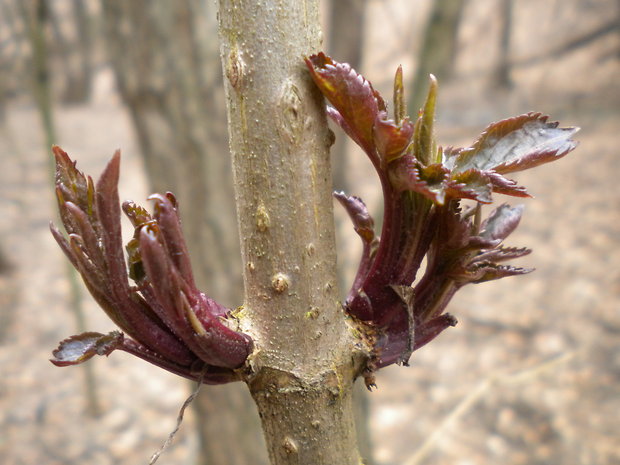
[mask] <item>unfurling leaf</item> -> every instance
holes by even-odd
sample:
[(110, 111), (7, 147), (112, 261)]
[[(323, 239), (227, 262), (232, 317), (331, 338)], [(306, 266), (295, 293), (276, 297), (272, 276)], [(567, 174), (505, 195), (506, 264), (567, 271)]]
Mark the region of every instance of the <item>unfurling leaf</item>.
[(364, 202), (359, 197), (353, 196), (348, 196), (341, 192), (335, 192), (333, 195), (346, 210), (353, 223), (355, 232), (362, 238), (364, 243), (370, 244), (375, 240), (374, 221), (370, 215)]
[(519, 223), (524, 209), (524, 205), (519, 205), (512, 207), (507, 204), (502, 204), (493, 211), (485, 221), (481, 224), (481, 236), (491, 239), (504, 239), (515, 230)]
[(381, 157), (385, 162), (389, 163), (403, 155), (404, 151), (409, 145), (413, 134), (414, 126), (406, 117), (397, 124), (390, 120), (384, 119), (385, 113), (381, 113), (374, 124), (373, 135), (377, 150)]
[[(333, 107), (328, 106), (327, 112), (366, 153), (377, 171), (384, 196), (383, 223), (380, 236), (376, 238), (365, 206), (359, 198), (339, 193), (334, 195), (346, 209), (364, 246), (358, 270), (346, 299), (345, 309), (375, 332), (375, 358), (370, 364), (377, 368), (394, 363), (406, 363), (412, 352), (434, 338), (456, 320), (444, 311), (456, 291), (468, 283), (476, 283), (527, 273), (532, 270), (510, 266), (499, 263), (530, 253), (529, 249), (504, 247), (501, 242), (518, 226), (523, 207), (500, 206), (481, 222), (480, 204), (491, 204), (493, 193), (529, 198), (526, 189), (503, 175), (556, 160), (577, 147), (571, 137), (579, 128), (560, 128), (539, 113), (530, 113), (491, 124), (470, 148), (440, 148), (434, 137), (434, 118), (437, 99), (437, 81), (432, 75), (427, 98), (414, 123), (406, 117), (402, 68), (398, 68), (394, 80), (394, 120), (389, 120), (383, 99), (366, 80), (347, 64), (342, 64), (321, 53), (307, 59), (306, 63), (316, 84)], [(463, 213), (460, 204), (462, 198), (477, 202), (477, 207)], [(427, 267), (418, 281), (415, 277), (425, 257)]]
[[(115, 349), (123, 350), (179, 375), (202, 382), (216, 384), (239, 380), (236, 369), (243, 365), (251, 349), (251, 339), (228, 326), (227, 321), (230, 310), (218, 304), (196, 288), (178, 213), (178, 204), (172, 194), (154, 195), (155, 211), (151, 216), (145, 209), (125, 201), (123, 209), (135, 228), (133, 239), (127, 245), (129, 273), (126, 266), (121, 233), (121, 211), (117, 190), (120, 168), (120, 152), (114, 155), (96, 184), (77, 170), (75, 165), (61, 149), (54, 147), (56, 162), (56, 188), (62, 221), (68, 234), (68, 239), (51, 224), (52, 235), (81, 275), (89, 291), (114, 322), (128, 337), (119, 332), (109, 334), (87, 333), (64, 340), (54, 354), (53, 364), (64, 366), (78, 364), (97, 354), (108, 354)], [(133, 279), (138, 286), (130, 286), (128, 278)]]
[(460, 173), (453, 174), (448, 184), (448, 192), (451, 198), (462, 198), (474, 200), (478, 202), (487, 204), (492, 202), (491, 194), (492, 188), (492, 183), (489, 176), (477, 170), (468, 170)]
[(72, 336), (60, 342), (59, 347), (52, 352), (54, 359), (49, 360), (56, 366), (63, 366), (76, 365), (84, 362), (96, 355), (108, 355), (113, 351), (121, 347), (123, 343), (124, 338), (122, 333), (118, 331), (113, 331), (105, 335), (95, 332), (86, 332), (79, 335)]
[(553, 161), (565, 155), (575, 148), (577, 144), (571, 138), (579, 129), (574, 127), (558, 128), (558, 122), (547, 122), (548, 116), (544, 116), (539, 113), (530, 113), (497, 122), (488, 126), (475, 143), (471, 147), (462, 149), (458, 155), (447, 162), (453, 171), (460, 172), (470, 169), (477, 169), (483, 171), (492, 170), (498, 173), (503, 174), (527, 169)]
[(525, 187), (517, 185), (515, 181), (509, 179), (492, 170), (483, 172), (489, 178), (493, 192), (506, 195), (526, 198), (531, 197), (528, 193)]
[(470, 283), (477, 284), (506, 277), (520, 275), (529, 273), (533, 271), (533, 269), (501, 265), (489, 262), (475, 262), (466, 268), (462, 274), (452, 274), (449, 276), (458, 283)]
[(386, 111), (386, 105), (382, 98), (373, 88), (371, 84), (347, 64), (337, 63), (323, 53), (306, 58), (306, 63), (315, 82), (325, 96), (342, 117), (347, 124), (347, 133), (369, 154), (374, 153), (373, 127), (380, 111)]

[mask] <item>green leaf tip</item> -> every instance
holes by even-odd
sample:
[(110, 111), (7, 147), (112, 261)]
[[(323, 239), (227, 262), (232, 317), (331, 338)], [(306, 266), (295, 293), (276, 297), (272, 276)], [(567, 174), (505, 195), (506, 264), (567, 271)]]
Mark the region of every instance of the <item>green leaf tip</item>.
[(406, 104), (404, 92), (403, 75), (402, 65), (399, 65), (395, 74), (394, 83), (393, 99), (394, 103), (394, 115), (396, 123), (399, 124), (405, 118), (406, 114)]
[(435, 158), (436, 146), (434, 135), (434, 122), (437, 92), (438, 88), (437, 78), (431, 74), (429, 78), (429, 89), (425, 103), (416, 123), (416, 128), (414, 136), (415, 157), (422, 163), (426, 165), (436, 162)]

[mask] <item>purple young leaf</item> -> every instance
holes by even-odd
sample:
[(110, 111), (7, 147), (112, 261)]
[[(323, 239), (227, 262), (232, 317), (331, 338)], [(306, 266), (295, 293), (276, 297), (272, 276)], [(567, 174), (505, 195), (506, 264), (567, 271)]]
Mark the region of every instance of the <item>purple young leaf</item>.
[[(63, 213), (62, 204), (69, 201), (74, 203), (90, 217), (95, 216), (94, 193), (94, 185), (91, 178), (87, 177), (76, 168), (76, 162), (72, 161), (67, 154), (59, 146), (53, 146), (52, 149), (56, 163), (55, 179), (56, 191), (61, 213), (61, 218), (65, 224)], [(67, 229), (68, 233), (74, 232)], [(70, 227), (71, 222), (67, 221)]]
[(99, 223), (103, 232), (102, 237), (102, 243), (106, 259), (106, 275), (108, 283), (107, 293), (113, 302), (113, 307), (121, 316), (124, 324), (116, 323), (133, 338), (150, 349), (176, 361), (187, 363), (192, 356), (186, 347), (172, 334), (161, 320), (155, 316), (147, 303), (138, 298), (129, 286), (128, 275), (123, 252), (120, 217), (121, 211), (118, 193), (118, 183), (120, 171), (120, 153), (118, 150), (105, 168), (96, 184), (95, 196)]
[(456, 326), (458, 322), (454, 316), (448, 313), (444, 313), (431, 319), (426, 322), (419, 325), (416, 329), (415, 333), (414, 350), (417, 350), (431, 341), (447, 328)]
[(558, 122), (547, 122), (548, 116), (544, 116), (539, 113), (530, 113), (497, 122), (488, 126), (477, 141), (470, 147), (462, 150), (454, 160), (454, 171), (461, 172), (472, 168), (484, 171), (493, 170), (498, 173), (503, 174), (535, 167), (541, 164), (553, 161), (565, 155), (576, 147), (576, 143), (571, 138), (579, 129), (574, 127), (558, 128)]
[(524, 209), (524, 205), (519, 205), (512, 207), (507, 204), (503, 204), (493, 210), (489, 216), (481, 225), (481, 236), (490, 239), (499, 239), (503, 240), (515, 230), (519, 223)]
[(354, 229), (356, 232), (362, 239), (364, 243), (370, 244), (375, 240), (374, 221), (370, 215), (365, 204), (361, 198), (354, 196), (348, 196), (342, 192), (334, 192), (333, 195), (346, 210), (353, 223)]
[[(234, 331), (221, 322), (219, 317), (225, 313), (221, 306), (198, 291), (188, 279), (192, 275), (184, 276), (174, 263), (177, 259), (175, 249), (166, 239), (180, 240), (174, 237), (174, 228), (167, 236), (162, 233), (163, 225), (142, 228), (140, 232), (140, 249), (147, 280), (150, 284), (144, 291), (153, 294), (165, 314), (161, 316), (169, 327), (180, 337), (197, 356), (210, 365), (228, 368), (236, 368), (242, 364), (249, 354), (250, 342), (245, 336)], [(164, 211), (160, 209), (159, 214), (164, 215)]]
[(380, 240), (375, 236), (374, 225), (374, 221), (370, 215), (364, 202), (358, 197), (352, 196), (348, 196), (341, 192), (335, 192), (333, 195), (346, 210), (353, 223), (355, 230), (362, 240), (363, 244), (363, 250), (358, 269), (346, 301), (347, 307), (352, 310), (357, 317), (361, 319), (371, 319), (372, 307), (368, 297), (360, 290), (369, 270), (372, 265), (375, 254)]
[(391, 120), (386, 119), (386, 114), (382, 111), (377, 118), (373, 130), (373, 137), (378, 152), (384, 162), (389, 163), (403, 155), (411, 140), (413, 133), (414, 125), (406, 118), (398, 124)]
[(377, 369), (383, 367), (396, 363), (408, 366), (409, 360), (411, 353), (419, 349), (434, 339), (447, 328), (456, 326), (457, 320), (454, 316), (448, 313), (443, 314), (409, 328), (404, 323), (404, 317), (399, 321), (387, 328), (384, 333), (379, 339), (377, 343), (377, 360), (374, 362)]
[(504, 265), (500, 265), (490, 262), (481, 262), (475, 261), (459, 273), (451, 273), (449, 276), (461, 285), (469, 283), (477, 284), (506, 277), (527, 274), (534, 270), (530, 268), (523, 268)]
[(516, 181), (511, 180), (492, 170), (488, 171), (484, 171), (484, 174), (488, 176), (492, 187), (493, 192), (511, 196), (527, 198), (531, 197), (528, 193), (525, 187), (517, 185)]
[(134, 228), (140, 228), (143, 224), (149, 223), (153, 221), (152, 215), (144, 208), (136, 204), (132, 201), (125, 201), (122, 205), (122, 209), (125, 214), (130, 220)]
[(155, 200), (154, 218), (160, 226), (160, 230), (166, 245), (168, 255), (183, 278), (190, 286), (195, 287), (194, 279), (188, 250), (186, 245), (181, 226), (176, 199), (172, 193), (168, 192), (165, 196), (160, 194), (151, 195), (147, 200)]
[(106, 335), (95, 332), (86, 332), (79, 335), (72, 336), (60, 342), (59, 347), (52, 352), (54, 358), (50, 360), (55, 366), (65, 366), (76, 365), (84, 362), (96, 355), (108, 355), (113, 351), (121, 347), (123, 343), (123, 334), (117, 331), (113, 331)]
[(408, 365), (408, 362), (414, 350), (414, 342), (416, 326), (414, 311), (415, 299), (413, 287), (406, 285), (407, 286), (399, 285), (392, 285), (391, 287), (401, 300), (404, 305), (407, 317), (407, 334), (405, 347), (401, 352), (397, 361), (398, 364)]
[(504, 261), (522, 257), (527, 255), (531, 253), (531, 249), (528, 248), (504, 247), (501, 246), (496, 248), (479, 253), (475, 258), (475, 261), (479, 261), (492, 262), (496, 263)]
[(408, 153), (390, 165), (389, 170), (389, 178), (391, 186), (398, 191), (412, 191), (421, 194), (435, 203), (442, 205), (446, 198), (446, 188), (448, 187), (449, 173), (441, 164), (434, 164), (427, 166), (423, 166), (416, 158)]
[(313, 55), (305, 60), (312, 77), (323, 94), (343, 118), (350, 130), (349, 134), (370, 156), (374, 156), (373, 126), (380, 112), (386, 110), (385, 103), (379, 94), (373, 89), (372, 85), (346, 63), (337, 63), (323, 53)]
[(487, 204), (492, 202), (491, 194), (492, 186), (489, 176), (477, 170), (468, 170), (461, 173), (455, 173), (447, 183), (447, 192), (449, 197), (454, 198), (464, 198), (474, 200), (478, 202)]

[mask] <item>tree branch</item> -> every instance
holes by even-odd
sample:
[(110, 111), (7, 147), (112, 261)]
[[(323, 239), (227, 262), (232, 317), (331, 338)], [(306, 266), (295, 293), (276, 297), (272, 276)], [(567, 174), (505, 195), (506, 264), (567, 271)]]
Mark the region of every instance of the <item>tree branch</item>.
[(262, 418), (272, 464), (359, 464), (351, 406), (351, 389), (364, 355), (354, 351), (356, 341), (339, 302), (332, 209), (329, 149), (332, 140), (326, 124), (323, 101), (305, 69), (302, 58), (318, 50), (321, 40), (317, 0), (269, 2), (246, 0), (219, 0), (221, 50), (226, 86), (229, 128), (244, 271), (245, 304), (239, 315), (243, 329), (255, 341), (255, 350), (248, 361), (252, 371), (247, 381)]

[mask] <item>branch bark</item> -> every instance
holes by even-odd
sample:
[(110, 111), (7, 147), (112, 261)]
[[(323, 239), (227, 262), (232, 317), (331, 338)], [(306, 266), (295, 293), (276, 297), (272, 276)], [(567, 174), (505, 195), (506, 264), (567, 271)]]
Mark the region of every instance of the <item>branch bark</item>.
[(357, 449), (351, 399), (352, 385), (363, 358), (362, 351), (354, 352), (356, 340), (341, 308), (337, 283), (329, 158), (331, 139), (326, 123), (323, 103), (303, 65), (302, 57), (318, 50), (321, 40), (317, 0), (258, 1), (254, 0), (219, 0), (221, 52), (225, 77), (230, 140), (244, 272), (245, 303), (240, 315), (243, 330), (252, 336), (256, 348), (249, 361), (251, 371), (247, 383), (261, 415), (270, 458), (273, 464), (358, 465), (361, 461)]

